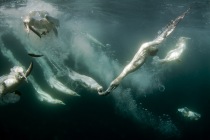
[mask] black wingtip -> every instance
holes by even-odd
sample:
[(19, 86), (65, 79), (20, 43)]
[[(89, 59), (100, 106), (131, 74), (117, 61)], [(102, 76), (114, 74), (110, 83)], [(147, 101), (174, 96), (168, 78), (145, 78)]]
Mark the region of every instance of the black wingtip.
[(28, 53), (29, 56), (34, 57), (41, 57), (45, 55), (39, 54)]

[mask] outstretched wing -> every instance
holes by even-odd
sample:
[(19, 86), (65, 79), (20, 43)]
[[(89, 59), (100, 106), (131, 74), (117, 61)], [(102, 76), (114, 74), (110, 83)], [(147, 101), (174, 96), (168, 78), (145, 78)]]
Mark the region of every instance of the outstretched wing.
[(179, 16), (174, 20), (171, 21), (163, 30), (158, 37), (166, 38), (167, 37), (171, 34), (176, 27), (179, 22), (183, 19), (188, 12), (189, 12), (190, 8), (188, 9)]
[(50, 22), (50, 23), (55, 25), (57, 27), (61, 26), (60, 25), (59, 20), (55, 18), (48, 15), (44, 17)]
[(53, 30), (54, 32), (56, 37), (58, 37), (58, 32), (56, 28), (54, 26)]
[(41, 34), (37, 31), (35, 31), (37, 30), (33, 28), (35, 27), (29, 26), (29, 29), (35, 33), (35, 34), (41, 38)]

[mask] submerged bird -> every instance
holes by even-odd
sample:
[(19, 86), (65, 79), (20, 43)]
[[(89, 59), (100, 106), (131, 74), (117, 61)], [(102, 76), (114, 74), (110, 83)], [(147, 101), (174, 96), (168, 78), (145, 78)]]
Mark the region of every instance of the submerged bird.
[(188, 109), (189, 108), (185, 107), (183, 108), (179, 108), (178, 111), (179, 112), (186, 118), (190, 119), (191, 120), (196, 120), (200, 119), (201, 115)]
[(153, 58), (153, 63), (156, 64), (163, 64), (174, 61), (181, 62), (181, 61), (180, 57), (183, 52), (186, 48), (186, 43), (188, 39), (189, 39), (191, 38), (184, 37), (180, 37), (176, 45), (175, 49), (169, 51), (164, 59), (159, 59), (159, 57), (157, 56)]
[(186, 46), (186, 40), (190, 38), (182, 37), (180, 37), (177, 44), (176, 43), (176, 48), (168, 52), (166, 56), (161, 62), (163, 63), (172, 61), (177, 60), (180, 62), (182, 61), (179, 59), (184, 50), (185, 50)]
[(103, 90), (103, 87), (97, 83), (94, 79), (88, 76), (80, 74), (74, 71), (69, 69), (68, 76), (69, 74), (69, 78), (73, 80), (73, 81), (78, 83), (85, 88), (90, 90), (93, 91), (97, 91), (99, 95), (102, 94)]
[(101, 94), (99, 95), (106, 95), (110, 93), (112, 91), (117, 88), (124, 78), (129, 74), (135, 71), (141, 67), (149, 56), (154, 56), (157, 54), (158, 50), (157, 45), (161, 44), (174, 30), (179, 22), (182, 20), (189, 11), (189, 9), (183, 13), (174, 20), (167, 26), (164, 29), (154, 40), (144, 43), (139, 47), (139, 49), (130, 62), (126, 65), (122, 71), (110, 84), (107, 90), (105, 91)]
[(49, 13), (45, 11), (30, 11), (28, 15), (23, 18), (23, 22), (25, 26), (28, 35), (30, 30), (34, 32), (35, 34), (41, 38), (42, 35), (47, 35), (45, 34), (49, 33), (52, 29), (56, 36), (58, 36), (57, 26), (58, 28), (59, 26), (59, 20), (54, 18), (50, 16), (49, 17)]
[(27, 78), (30, 74), (33, 68), (33, 64), (32, 61), (25, 73), (24, 72), (23, 68), (19, 66), (14, 66), (14, 67), (10, 69), (10, 73), (6, 75), (4, 75), (0, 77), (0, 98), (1, 102), (5, 102), (4, 101), (7, 96), (7, 98), (9, 97), (14, 98), (12, 97), (19, 96), (20, 98), (21, 93), (16, 89), (24, 82), (22, 81), (27, 80)]

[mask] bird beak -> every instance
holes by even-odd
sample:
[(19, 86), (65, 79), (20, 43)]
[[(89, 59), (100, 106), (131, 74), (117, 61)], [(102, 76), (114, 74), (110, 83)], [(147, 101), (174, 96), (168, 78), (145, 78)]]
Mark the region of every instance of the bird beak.
[(20, 74), (26, 81), (27, 83), (28, 81), (26, 75), (24, 73), (20, 73)]
[(24, 73), (25, 78), (29, 76), (33, 68), (33, 63), (32, 61), (28, 68), (25, 74)]

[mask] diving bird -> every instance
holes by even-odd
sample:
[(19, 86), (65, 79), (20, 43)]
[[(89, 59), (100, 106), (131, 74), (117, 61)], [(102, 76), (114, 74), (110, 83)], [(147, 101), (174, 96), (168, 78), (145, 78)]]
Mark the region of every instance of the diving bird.
[(27, 78), (30, 74), (33, 68), (33, 64), (31, 61), (31, 63), (25, 73), (24, 74), (24, 69), (22, 67), (18, 66), (14, 66), (14, 67), (10, 69), (10, 73), (6, 75), (1, 76), (0, 79), (0, 98), (1, 102), (6, 98), (3, 98), (9, 95), (13, 95), (14, 98), (14, 95), (21, 96), (21, 94), (17, 89), (24, 81), (25, 79), (27, 82)]
[(114, 79), (110, 84), (107, 90), (103, 92), (104, 93), (99, 95), (106, 95), (110, 93), (113, 90), (117, 88), (123, 79), (124, 78), (130, 73), (135, 71), (141, 67), (145, 62), (149, 55), (150, 56), (154, 56), (157, 54), (158, 50), (157, 45), (161, 44), (174, 30), (179, 22), (182, 20), (189, 11), (189, 9), (183, 13), (174, 20), (172, 20), (170, 24), (165, 27), (163, 31), (159, 34), (157, 38), (156, 37), (153, 41), (147, 42), (142, 44), (137, 52), (134, 56), (132, 60), (127, 64), (117, 78)]
[(190, 38), (184, 37), (180, 37), (176, 45), (176, 48), (168, 52), (165, 58), (161, 60), (160, 59), (160, 63), (165, 63), (177, 60), (177, 61), (181, 62), (181, 60), (179, 59), (184, 50), (185, 50), (186, 46), (186, 41)]
[(176, 44), (175, 49), (170, 50), (167, 54), (165, 58), (161, 59), (157, 56), (153, 57), (153, 64), (157, 65), (158, 64), (164, 64), (174, 61), (181, 62), (181, 61), (180, 57), (186, 48), (187, 40), (191, 38), (184, 37), (180, 37), (178, 40), (178, 42)]
[(91, 91), (97, 91), (99, 95), (103, 92), (103, 87), (97, 83), (94, 79), (88, 76), (80, 74), (70, 69), (69, 68), (68, 76), (69, 74), (69, 78), (73, 80), (73, 81), (78, 83), (85, 88), (90, 90)]
[(192, 120), (196, 120), (200, 119), (201, 115), (197, 113), (192, 111), (186, 107), (182, 108), (180, 108), (179, 107), (178, 112), (180, 112), (183, 117), (184, 115), (184, 117), (189, 119)]
[(41, 38), (42, 35), (46, 35), (47, 34), (52, 30), (57, 37), (58, 35), (57, 27), (59, 27), (59, 20), (50, 16), (48, 12), (44, 11), (30, 11), (28, 15), (23, 18), (23, 22), (27, 32), (29, 34), (30, 29), (34, 33)]

